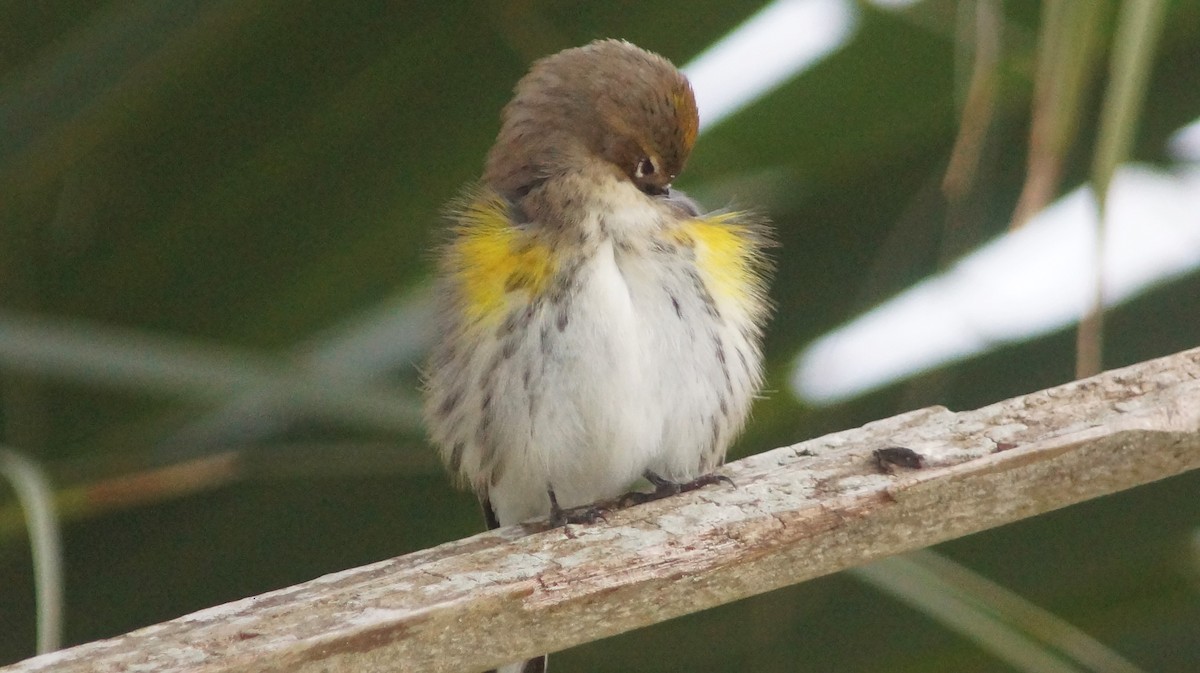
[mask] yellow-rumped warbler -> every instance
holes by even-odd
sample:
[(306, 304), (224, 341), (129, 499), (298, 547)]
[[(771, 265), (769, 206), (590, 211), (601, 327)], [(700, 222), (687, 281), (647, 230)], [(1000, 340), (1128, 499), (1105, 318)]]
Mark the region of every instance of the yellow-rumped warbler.
[(698, 114), (689, 82), (668, 60), (623, 41), (601, 40), (538, 60), (516, 87), (479, 185), (469, 189), (453, 210), (452, 238), (440, 253), (438, 340), (425, 370), (425, 416), (431, 435), (450, 471), (475, 490), (493, 527), (550, 514), (553, 523), (574, 520), (570, 510), (621, 494), (643, 475), (665, 494), (717, 467), (744, 423), (761, 379), (760, 336), (769, 311), (765, 293), (767, 229), (760, 219), (742, 212), (701, 213), (694, 203), (669, 185), (685, 164), (698, 131)]
[(453, 237), (440, 253), (438, 339), (424, 371), (427, 427), (450, 471), (475, 490), (494, 524), (507, 525), (616, 496), (644, 475), (656, 483), (690, 481), (718, 466), (744, 422), (761, 379), (760, 335), (769, 311), (765, 293), (767, 229), (761, 219), (742, 212), (700, 213), (694, 202), (669, 186), (686, 162), (698, 130), (698, 114), (689, 82), (668, 60), (623, 41), (602, 40), (540, 59), (517, 85), (479, 185), (469, 189), (453, 209)]

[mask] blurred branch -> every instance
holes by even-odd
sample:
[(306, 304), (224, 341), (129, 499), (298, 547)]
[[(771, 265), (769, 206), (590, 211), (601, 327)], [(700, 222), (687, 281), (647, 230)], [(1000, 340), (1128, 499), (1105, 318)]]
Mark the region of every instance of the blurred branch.
[(1165, 6), (1163, 0), (1125, 0), (1121, 10), (1110, 63), (1109, 82), (1103, 104), (1092, 176), (1098, 200), (1103, 204), (1116, 168), (1128, 158), (1143, 104), (1153, 58), (1161, 29)]
[[(97, 516), (107, 512), (180, 497), (202, 490), (209, 490), (231, 482), (243, 475), (238, 455), (235, 451), (168, 466), (153, 468), (106, 478), (83, 484), (65, 487), (51, 494), (52, 504), (59, 520), (74, 521)], [(20, 514), (12, 505), (0, 506), (0, 547), (22, 531)]]
[[(63, 519), (75, 520), (209, 490), (246, 478), (308, 478), (333, 475), (433, 473), (438, 467), (432, 452), (408, 450), (389, 442), (256, 444), (305, 416), (327, 418), (411, 436), (419, 427), (418, 401), (376, 381), (418, 357), (430, 337), (428, 291), (420, 290), (414, 295), (402, 295), (295, 347), (284, 361), (132, 331), (0, 314), (0, 369), (133, 389), (141, 393), (162, 392), (224, 402), (217, 410), (190, 422), (159, 443), (155, 454), (123, 458), (125, 472), (68, 487), (55, 495), (58, 509)], [(11, 507), (0, 507), (0, 543), (22, 530), (20, 512)], [(114, 471), (110, 461), (82, 471), (89, 475)], [(164, 453), (191, 457), (161, 466)]]
[[(227, 448), (222, 452), (162, 466), (133, 469), (60, 488), (53, 496), (59, 520), (69, 522), (87, 519), (113, 512), (156, 503), (216, 489), (245, 480), (270, 480), (377, 477), (381, 475), (411, 476), (437, 473), (442, 467), (433, 452), (385, 442), (313, 442), (309, 443), (284, 443)], [(16, 504), (0, 504), (0, 548), (25, 532), (21, 508)], [(115, 472), (110, 460), (105, 460), (101, 466), (86, 460), (84, 470), (77, 464), (52, 470), (52, 474)], [(134, 458), (124, 457), (121, 463), (146, 462), (150, 457), (140, 456)], [(69, 481), (64, 477), (57, 482)]]
[(71, 321), (29, 317), (0, 312), (0, 368), (25, 374), (58, 378), (69, 381), (130, 389), (145, 393), (156, 392), (197, 398), (208, 401), (222, 401), (249, 391), (266, 391), (316, 417), (337, 420), (391, 432), (410, 433), (419, 427), (419, 406), (414, 397), (388, 387), (347, 380), (326, 371), (312, 372), (273, 358), (130, 330)]
[[(372, 385), (388, 375), (419, 360), (433, 336), (431, 289), (423, 286), (386, 301), (292, 348), (287, 359), (308, 372), (331, 376), (347, 385)], [(189, 456), (264, 439), (283, 430), (306, 411), (289, 402), (287, 392), (272, 388), (244, 390), (212, 412), (190, 420), (182, 427), (157, 443), (161, 455)], [(421, 427), (416, 399), (405, 399), (405, 407), (397, 407), (391, 412), (411, 431)]]
[(1093, 375), (1102, 368), (1103, 316), (1104, 298), (1106, 206), (1109, 187), (1118, 166), (1128, 157), (1143, 102), (1153, 56), (1161, 28), (1165, 7), (1162, 0), (1126, 0), (1122, 6), (1110, 63), (1109, 82), (1103, 105), (1092, 174), (1098, 206), (1098, 226), (1095, 239), (1096, 272), (1092, 307), (1080, 323), (1077, 333), (1076, 378)]
[(850, 571), (855, 576), (900, 600), (946, 627), (965, 636), (1014, 668), (1031, 673), (1090, 671), (1098, 673), (1140, 673), (1140, 669), (1100, 642), (1066, 621), (943, 556), (928, 549), (882, 560)]
[[(604, 524), (547, 530), (538, 523), (509, 527), (199, 612), (109, 640), (81, 646), (0, 669), (5, 673), (117, 670), (215, 672), (254, 670), (324, 671), (475, 670), (590, 641), (1006, 523), (1200, 468), (1200, 348), (964, 413), (930, 407), (748, 458), (723, 468), (737, 486), (714, 487), (611, 513)], [(873, 456), (874, 450), (900, 444), (922, 455), (924, 469), (886, 468)]]
[(37, 651), (42, 654), (61, 648), (63, 632), (64, 582), (63, 577), (62, 538), (53, 490), (45, 473), (38, 464), (16, 451), (0, 445), (0, 474), (10, 482), (21, 506), (29, 535), (33, 564), (37, 611)]
[(957, 204), (968, 194), (975, 180), (982, 151), (995, 108), (1003, 26), (1003, 15), (995, 0), (981, 0), (969, 5), (974, 7), (975, 17), (973, 34), (974, 52), (970, 82), (962, 112), (959, 131), (942, 184), (943, 193), (950, 204)]
[[(0, 306), (33, 312), (38, 310), (41, 297), (39, 291), (40, 271), (44, 266), (44, 233), (18, 218), (0, 216), (0, 283)], [(44, 387), (44, 383), (32, 377), (5, 372), (0, 379), (0, 440), (35, 452), (44, 446), (47, 438), (48, 418)]]
[(1100, 28), (1109, 11), (1109, 1), (1079, 2), (1072, 0), (1047, 0), (1042, 6), (1042, 17), (1034, 89), (1032, 115), (1025, 182), (1012, 218), (1012, 228), (1018, 228), (1057, 197), (1063, 165), (1077, 133), (1085, 95), (1094, 76), (1102, 32)]

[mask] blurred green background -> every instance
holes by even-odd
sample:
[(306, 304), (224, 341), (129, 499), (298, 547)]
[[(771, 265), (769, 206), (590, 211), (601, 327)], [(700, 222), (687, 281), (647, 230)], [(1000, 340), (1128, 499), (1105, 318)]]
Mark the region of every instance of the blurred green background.
[[(473, 498), (450, 487), (418, 425), (415, 369), (430, 338), (424, 291), (443, 204), (477, 175), (513, 85), (534, 58), (599, 37), (622, 37), (685, 64), (757, 11), (764, 3), (703, 0), (654, 2), (283, 2), (235, 0), (48, 1), (4, 4), (0, 12), (0, 406), (4, 443), (41, 463), (52, 477), (64, 526), (68, 644), (106, 637), (208, 606), (469, 535), (483, 527)], [(1047, 39), (1041, 2), (984, 3), (1000, 11), (995, 86), (972, 181), (952, 199), (943, 192), (978, 41), (975, 1), (927, 0), (899, 10), (854, 2), (858, 25), (844, 47), (702, 135), (679, 186), (710, 206), (753, 205), (770, 214), (782, 244), (773, 291), (779, 311), (768, 336), (769, 393), (732, 457), (754, 453), (933, 403), (964, 410), (1073, 379), (1074, 330), (1028, 340), (830, 407), (805, 406), (788, 389), (791, 362), (814, 339), (1007, 230), (1026, 172), (1039, 40)], [(938, 550), (1081, 627), (1146, 671), (1195, 671), (1200, 652), (1200, 474), (1193, 473), (939, 546)], [(556, 670), (1009, 671), (1014, 669), (917, 612), (846, 575), (837, 575), (557, 654)], [(1131, 152), (1132, 160), (1167, 165), (1170, 134), (1200, 116), (1200, 1), (1168, 1)], [(1117, 367), (1200, 344), (1200, 274), (1191, 273), (1120, 306), (1107, 315), (1105, 365)], [(0, 664), (34, 654), (33, 566), (19, 508), (8, 487), (0, 487)], [(1097, 48), (1088, 61), (1078, 137), (1065, 154), (1060, 194), (1088, 179), (1118, 4), (1101, 2)]]

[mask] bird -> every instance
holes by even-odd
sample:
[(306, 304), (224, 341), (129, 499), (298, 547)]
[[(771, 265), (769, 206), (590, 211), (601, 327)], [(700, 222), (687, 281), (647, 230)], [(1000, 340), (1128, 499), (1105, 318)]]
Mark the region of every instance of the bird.
[[(430, 437), (452, 477), (476, 493), (490, 529), (547, 517), (551, 526), (595, 522), (604, 511), (595, 505), (618, 497), (645, 478), (654, 491), (631, 493), (634, 503), (723, 481), (712, 474), (743, 427), (762, 383), (762, 339), (771, 308), (767, 293), (773, 240), (766, 218), (750, 210), (707, 211), (671, 185), (685, 167), (699, 131), (699, 115), (690, 82), (668, 59), (624, 41), (605, 38), (534, 61), (501, 113), (500, 128), (479, 181), (467, 186), (447, 210), (449, 233), (437, 252), (435, 343), (423, 368), (424, 416)], [(501, 669), (531, 673), (545, 670), (545, 656)]]

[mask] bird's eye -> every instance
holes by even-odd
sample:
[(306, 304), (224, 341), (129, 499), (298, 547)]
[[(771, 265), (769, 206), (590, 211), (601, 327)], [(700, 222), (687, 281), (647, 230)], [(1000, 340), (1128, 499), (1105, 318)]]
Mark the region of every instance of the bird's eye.
[(656, 168), (652, 159), (648, 157), (643, 157), (638, 162), (635, 168), (635, 177), (640, 179), (641, 178), (652, 175), (656, 172)]

